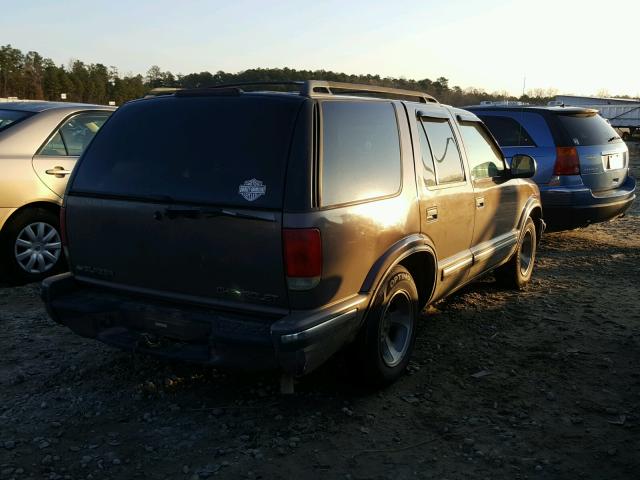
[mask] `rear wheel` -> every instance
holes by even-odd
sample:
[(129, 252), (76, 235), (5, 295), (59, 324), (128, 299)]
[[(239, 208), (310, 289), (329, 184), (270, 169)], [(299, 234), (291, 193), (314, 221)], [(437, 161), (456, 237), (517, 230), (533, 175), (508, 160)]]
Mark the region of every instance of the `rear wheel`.
[(402, 266), (396, 266), (384, 281), (367, 315), (365, 323), (353, 346), (354, 360), (354, 368), (359, 377), (372, 386), (382, 386), (390, 383), (402, 376), (407, 366), (414, 346), (416, 333), (416, 322), (418, 315), (418, 293), (411, 274)]
[(534, 266), (536, 252), (537, 248), (536, 229), (533, 220), (529, 217), (526, 222), (520, 237), (517, 248), (510, 260), (505, 264), (495, 270), (495, 276), (497, 281), (502, 285), (508, 288), (519, 289), (524, 288), (531, 278)]
[(42, 207), (19, 212), (6, 224), (0, 237), (0, 262), (4, 279), (14, 284), (19, 284), (39, 281), (48, 276), (60, 272), (64, 267), (64, 257), (62, 250), (58, 215)]

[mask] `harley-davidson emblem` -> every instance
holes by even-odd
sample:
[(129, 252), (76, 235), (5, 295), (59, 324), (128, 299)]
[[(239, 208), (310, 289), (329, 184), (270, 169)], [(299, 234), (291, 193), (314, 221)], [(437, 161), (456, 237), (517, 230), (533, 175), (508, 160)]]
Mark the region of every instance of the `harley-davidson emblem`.
[(238, 193), (243, 196), (246, 200), (251, 202), (254, 201), (265, 194), (267, 188), (262, 181), (253, 178), (242, 183), (239, 187)]

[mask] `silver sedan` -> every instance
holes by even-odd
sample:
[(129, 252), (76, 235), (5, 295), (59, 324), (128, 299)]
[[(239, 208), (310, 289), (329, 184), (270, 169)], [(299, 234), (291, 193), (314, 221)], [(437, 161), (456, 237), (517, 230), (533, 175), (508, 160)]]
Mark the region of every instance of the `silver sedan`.
[(59, 212), (67, 182), (76, 161), (93, 137), (115, 108), (96, 105), (49, 102), (10, 102), (0, 104), (0, 215), (0, 278), (11, 283), (23, 283), (37, 281), (64, 268), (59, 222)]

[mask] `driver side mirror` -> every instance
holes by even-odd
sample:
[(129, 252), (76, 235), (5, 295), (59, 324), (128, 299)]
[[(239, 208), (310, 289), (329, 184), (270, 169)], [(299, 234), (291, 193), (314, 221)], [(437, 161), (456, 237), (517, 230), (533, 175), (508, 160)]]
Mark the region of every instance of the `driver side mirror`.
[(534, 158), (528, 155), (521, 154), (517, 154), (512, 157), (510, 170), (512, 178), (530, 178), (534, 176), (536, 172), (537, 167), (536, 162)]

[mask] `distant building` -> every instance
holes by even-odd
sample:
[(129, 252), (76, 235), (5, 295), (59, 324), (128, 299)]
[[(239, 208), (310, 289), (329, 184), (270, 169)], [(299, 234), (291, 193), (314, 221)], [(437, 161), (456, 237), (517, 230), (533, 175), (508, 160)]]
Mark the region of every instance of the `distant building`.
[(640, 103), (640, 99), (626, 99), (614, 98), (592, 97), (585, 96), (563, 95), (557, 95), (551, 103), (554, 105), (577, 106), (585, 106), (608, 105), (628, 105)]

